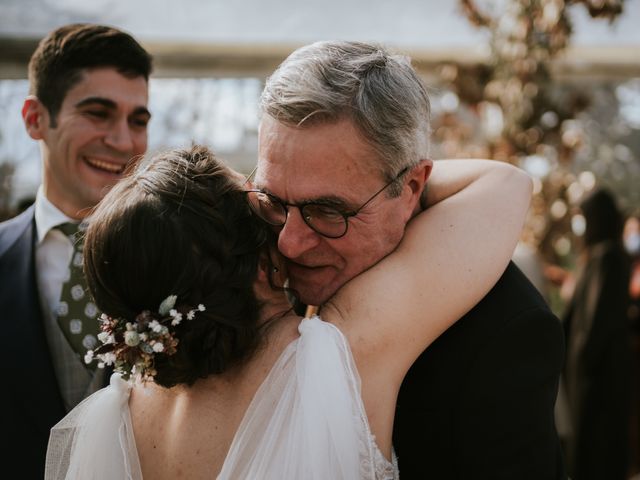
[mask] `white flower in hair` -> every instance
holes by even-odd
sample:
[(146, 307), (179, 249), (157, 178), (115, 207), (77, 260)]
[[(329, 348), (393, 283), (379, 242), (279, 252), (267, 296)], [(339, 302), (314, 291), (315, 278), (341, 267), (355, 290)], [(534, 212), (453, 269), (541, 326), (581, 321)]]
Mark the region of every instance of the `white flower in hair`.
[(89, 364), (93, 361), (94, 355), (94, 354), (93, 350), (88, 350), (84, 357), (85, 364)]
[(189, 320), (193, 319), (196, 313), (205, 311), (205, 306), (199, 303), (196, 308), (190, 309), (185, 305), (176, 306), (178, 295), (170, 295), (162, 301), (157, 313), (146, 309), (130, 319), (109, 317), (106, 313), (100, 315), (101, 326), (102, 332), (97, 336), (103, 345), (96, 348), (90, 345), (85, 345), (89, 350), (83, 359), (88, 363), (97, 360), (99, 369), (109, 365), (114, 365), (115, 370), (123, 375), (124, 379), (130, 382), (144, 382), (152, 380), (157, 373), (154, 363), (154, 357), (157, 352), (167, 356), (175, 355), (179, 340), (176, 330), (172, 328), (180, 324), (185, 317)]
[(139, 334), (135, 331), (131, 330), (127, 330), (124, 334), (124, 338), (125, 344), (132, 347), (137, 346), (140, 342), (140, 338)]
[(171, 309), (169, 313), (169, 315), (174, 319), (170, 322), (172, 326), (179, 325), (182, 320), (182, 314), (177, 311), (178, 310), (172, 309)]
[(152, 320), (149, 324), (149, 328), (156, 333), (160, 333), (162, 330), (163, 326), (156, 320)]
[(111, 344), (115, 343), (115, 337), (107, 332), (102, 331), (104, 332), (100, 332), (97, 336), (100, 341), (104, 344)]
[(101, 355), (102, 359), (103, 360), (105, 364), (109, 366), (114, 364), (116, 360), (116, 355), (112, 352), (108, 352), (106, 353)]

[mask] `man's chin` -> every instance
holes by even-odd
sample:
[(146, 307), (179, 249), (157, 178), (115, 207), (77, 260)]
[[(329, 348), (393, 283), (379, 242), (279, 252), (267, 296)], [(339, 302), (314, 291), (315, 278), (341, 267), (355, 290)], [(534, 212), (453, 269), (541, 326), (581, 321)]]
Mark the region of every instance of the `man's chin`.
[(330, 289), (326, 286), (315, 286), (307, 283), (301, 284), (298, 282), (293, 282), (289, 281), (289, 287), (292, 292), (300, 302), (309, 305), (321, 305), (327, 301), (335, 292), (335, 290)]
[(309, 305), (314, 306), (318, 306), (325, 302), (321, 299), (324, 297), (308, 296), (301, 296), (300, 299), (300, 303), (309, 306)]
[(287, 265), (288, 281), (288, 286), (295, 294), (298, 299), (303, 303), (307, 305), (321, 305), (334, 295), (341, 285), (339, 281), (342, 276), (334, 267), (322, 267), (306, 268), (294, 263)]

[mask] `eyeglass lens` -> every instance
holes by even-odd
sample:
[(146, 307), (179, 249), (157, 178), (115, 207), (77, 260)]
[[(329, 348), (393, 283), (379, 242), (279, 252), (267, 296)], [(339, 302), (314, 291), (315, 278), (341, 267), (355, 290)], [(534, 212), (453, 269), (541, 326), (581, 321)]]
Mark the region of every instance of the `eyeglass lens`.
[(252, 210), (265, 221), (271, 225), (282, 226), (287, 222), (288, 206), (297, 206), (304, 221), (311, 229), (324, 236), (331, 238), (338, 238), (346, 234), (348, 227), (348, 217), (356, 215), (363, 208), (390, 185), (404, 174), (410, 167), (405, 167), (389, 182), (374, 194), (356, 210), (346, 213), (342, 212), (335, 207), (314, 203), (298, 205), (288, 205), (276, 197), (268, 193), (260, 191), (246, 191), (247, 197)]
[[(335, 208), (328, 206), (316, 204), (300, 205), (300, 213), (305, 223), (316, 232), (331, 238), (338, 238), (346, 233), (347, 225), (346, 220), (343, 214)], [(251, 191), (246, 193), (251, 208), (258, 216), (271, 225), (278, 226), (283, 226), (287, 219), (287, 206), (275, 197), (265, 192), (255, 191)]]

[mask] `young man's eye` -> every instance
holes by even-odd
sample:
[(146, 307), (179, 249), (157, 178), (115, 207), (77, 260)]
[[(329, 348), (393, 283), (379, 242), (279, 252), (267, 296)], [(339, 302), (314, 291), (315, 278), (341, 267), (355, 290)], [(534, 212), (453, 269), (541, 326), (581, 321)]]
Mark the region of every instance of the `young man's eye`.
[(108, 116), (108, 112), (100, 110), (89, 110), (85, 112), (87, 113), (86, 114), (94, 118), (101, 119), (106, 119)]
[(148, 118), (135, 118), (131, 120), (131, 122), (132, 124), (138, 127), (142, 127), (143, 128), (147, 127), (149, 120)]

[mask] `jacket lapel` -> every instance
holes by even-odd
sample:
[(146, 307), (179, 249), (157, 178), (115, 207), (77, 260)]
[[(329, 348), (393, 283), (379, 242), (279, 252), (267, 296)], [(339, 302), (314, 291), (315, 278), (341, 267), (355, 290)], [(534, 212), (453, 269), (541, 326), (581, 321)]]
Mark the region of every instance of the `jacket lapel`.
[(0, 303), (3, 335), (7, 340), (0, 351), (0, 364), (5, 368), (11, 395), (15, 396), (13, 404), (22, 410), (17, 421), (24, 421), (39, 430), (47, 433), (50, 428), (64, 416), (65, 412), (45, 333), (36, 276), (35, 261), (35, 248), (36, 232), (33, 207), (12, 221), (11, 233), (3, 237), (0, 246)]

